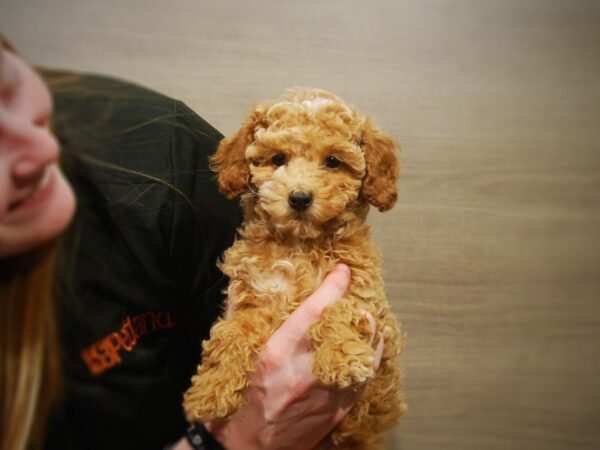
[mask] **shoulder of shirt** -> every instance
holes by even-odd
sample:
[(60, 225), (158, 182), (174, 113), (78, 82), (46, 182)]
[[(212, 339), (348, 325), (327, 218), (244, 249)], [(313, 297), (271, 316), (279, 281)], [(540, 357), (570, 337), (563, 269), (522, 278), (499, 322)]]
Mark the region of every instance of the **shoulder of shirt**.
[[(218, 192), (215, 174), (209, 170), (209, 157), (216, 149), (223, 135), (183, 103), (137, 84), (106, 76), (56, 71), (44, 69), (42, 74), (50, 86), (55, 102), (54, 126), (63, 148), (63, 166), (81, 199), (88, 197), (95, 201), (100, 191), (108, 204), (124, 205), (128, 208), (135, 207), (147, 210), (149, 202), (153, 205), (170, 199), (175, 206), (180, 205), (186, 210), (192, 205), (194, 214), (218, 214), (220, 218), (229, 217), (234, 225), (239, 222), (239, 208), (236, 202), (229, 201)], [(157, 185), (151, 190), (144, 190), (143, 185)], [(161, 196), (161, 191), (169, 195)]]
[[(173, 164), (191, 159), (195, 161), (206, 160), (216, 148), (223, 135), (183, 103), (137, 84), (105, 76), (56, 71), (44, 69), (42, 73), (53, 94), (55, 106), (53, 125), (66, 156), (75, 156), (81, 160), (96, 161), (107, 166), (115, 166), (125, 170), (120, 174), (139, 172), (149, 176), (145, 181), (150, 182), (153, 177), (164, 178), (166, 170), (179, 170)], [(176, 153), (180, 156), (175, 161), (172, 156)], [(186, 158), (185, 152), (193, 154)]]

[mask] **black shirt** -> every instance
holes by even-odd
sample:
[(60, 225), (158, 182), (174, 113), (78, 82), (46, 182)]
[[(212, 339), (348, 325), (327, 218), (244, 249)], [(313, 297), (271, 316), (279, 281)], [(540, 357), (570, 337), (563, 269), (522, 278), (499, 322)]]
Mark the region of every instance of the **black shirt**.
[(61, 241), (61, 256), (57, 271), (56, 295), (59, 306), (65, 382), (65, 395), (51, 418), (45, 449), (158, 449), (182, 436), (186, 426), (181, 405), (183, 394), (199, 361), (201, 340), (207, 337), (210, 326), (221, 311), (226, 280), (215, 265), (219, 257), (232, 242), (242, 216), (237, 205), (226, 200), (217, 190), (215, 176), (208, 168), (208, 157), (217, 147), (221, 134), (182, 103), (132, 84), (95, 76), (77, 76), (47, 73), (47, 77), (55, 98), (55, 130), (63, 149), (63, 168), (75, 191), (79, 206), (74, 220)]

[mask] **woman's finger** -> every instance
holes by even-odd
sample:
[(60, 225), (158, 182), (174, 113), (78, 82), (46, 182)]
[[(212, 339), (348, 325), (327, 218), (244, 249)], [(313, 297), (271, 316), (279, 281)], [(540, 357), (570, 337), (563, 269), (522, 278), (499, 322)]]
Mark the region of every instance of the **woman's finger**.
[(286, 348), (293, 348), (293, 346), (304, 342), (306, 333), (311, 324), (319, 318), (325, 307), (333, 303), (344, 295), (350, 280), (350, 269), (344, 264), (338, 264), (326, 277), (318, 288), (296, 309), (273, 335), (269, 340), (269, 343), (280, 343)]

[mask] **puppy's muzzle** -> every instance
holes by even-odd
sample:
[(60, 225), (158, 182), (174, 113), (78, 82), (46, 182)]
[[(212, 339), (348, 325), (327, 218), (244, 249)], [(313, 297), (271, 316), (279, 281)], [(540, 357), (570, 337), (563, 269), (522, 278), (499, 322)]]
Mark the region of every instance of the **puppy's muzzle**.
[(312, 194), (301, 191), (295, 191), (289, 194), (288, 201), (289, 205), (296, 211), (301, 212), (306, 210), (311, 205), (312, 201)]

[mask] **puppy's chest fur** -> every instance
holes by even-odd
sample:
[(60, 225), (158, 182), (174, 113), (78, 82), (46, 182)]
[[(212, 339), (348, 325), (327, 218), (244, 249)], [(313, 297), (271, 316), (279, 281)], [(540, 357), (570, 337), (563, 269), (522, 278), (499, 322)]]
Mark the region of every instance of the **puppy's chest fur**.
[(259, 243), (240, 239), (226, 252), (221, 268), (230, 278), (227, 307), (229, 312), (250, 308), (266, 308), (271, 310), (273, 315), (282, 320), (290, 313), (319, 286), (327, 273), (338, 263), (346, 263), (354, 273), (347, 294), (361, 297), (370, 302), (383, 297), (379, 269), (378, 254), (366, 239), (349, 242), (328, 243), (322, 246), (296, 244), (286, 245), (274, 242), (263, 242)]

